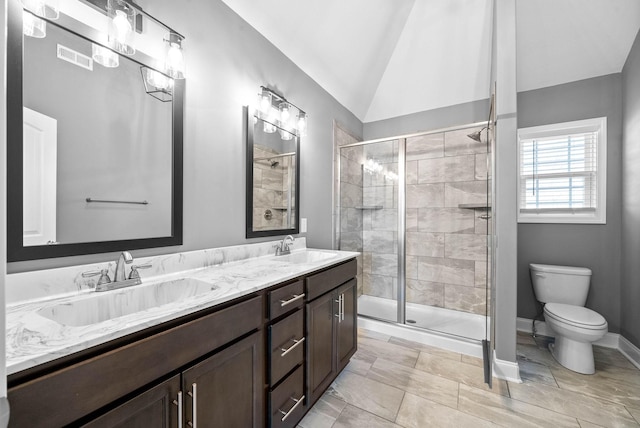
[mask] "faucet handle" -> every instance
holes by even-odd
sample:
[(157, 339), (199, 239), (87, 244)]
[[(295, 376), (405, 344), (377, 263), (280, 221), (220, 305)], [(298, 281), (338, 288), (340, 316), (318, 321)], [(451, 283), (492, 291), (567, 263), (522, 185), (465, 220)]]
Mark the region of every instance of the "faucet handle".
[(151, 268), (152, 264), (150, 262), (149, 264), (139, 265), (133, 265), (132, 264), (130, 273), (128, 279), (139, 279), (140, 277), (140, 273), (139, 275), (138, 269), (144, 269)]
[(91, 277), (95, 276), (100, 275), (100, 278), (98, 280), (97, 285), (101, 285), (111, 283), (111, 280), (108, 274), (108, 269), (103, 269), (99, 270), (83, 272), (81, 275), (85, 278)]

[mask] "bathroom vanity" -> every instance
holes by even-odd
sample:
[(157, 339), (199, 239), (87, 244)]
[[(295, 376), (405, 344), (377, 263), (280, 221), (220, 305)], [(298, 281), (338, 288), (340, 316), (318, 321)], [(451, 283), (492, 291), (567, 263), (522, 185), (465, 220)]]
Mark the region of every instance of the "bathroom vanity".
[[(118, 335), (113, 328), (118, 319), (98, 320), (92, 324), (63, 326), (59, 331), (67, 337), (46, 338), (53, 345), (58, 341), (67, 342), (66, 348), (47, 356), (44, 351), (28, 358), (14, 358), (18, 371), (10, 370), (8, 395), (11, 407), (11, 426), (61, 426), (69, 424), (93, 427), (122, 426), (193, 427), (290, 427), (295, 426), (343, 368), (356, 350), (356, 253), (303, 250), (280, 257), (259, 257), (182, 273), (193, 280), (212, 285), (209, 292), (190, 297), (191, 310), (181, 301), (121, 317), (122, 330)], [(28, 341), (38, 338), (37, 329), (44, 333), (63, 312), (60, 308), (92, 297), (96, 294), (123, 293), (115, 290), (19, 305), (8, 313), (9, 333), (15, 355), (39, 347)], [(108, 333), (85, 349), (79, 350), (71, 342), (98, 334), (101, 325)], [(144, 322), (130, 328), (127, 318), (147, 318)], [(190, 287), (191, 283), (177, 282), (179, 287)], [(76, 320), (69, 324), (82, 324), (88, 321)]]

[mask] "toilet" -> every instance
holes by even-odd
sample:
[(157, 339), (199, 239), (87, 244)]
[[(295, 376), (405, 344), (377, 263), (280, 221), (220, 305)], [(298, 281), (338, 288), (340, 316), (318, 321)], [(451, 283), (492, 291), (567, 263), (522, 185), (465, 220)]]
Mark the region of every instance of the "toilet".
[(608, 324), (602, 315), (590, 309), (584, 307), (590, 286), (591, 270), (587, 268), (578, 267), (536, 264), (529, 264), (530, 273), (534, 291), (537, 300), (544, 304), (544, 315), (546, 323), (555, 333), (555, 343), (548, 345), (554, 358), (563, 366), (578, 373), (587, 374), (595, 373), (592, 343), (602, 338), (608, 332)]

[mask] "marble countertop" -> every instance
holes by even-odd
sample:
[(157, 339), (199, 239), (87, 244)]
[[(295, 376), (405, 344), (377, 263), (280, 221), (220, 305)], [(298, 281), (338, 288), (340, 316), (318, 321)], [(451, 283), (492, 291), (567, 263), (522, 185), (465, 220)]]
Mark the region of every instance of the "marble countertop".
[(192, 278), (211, 285), (212, 289), (204, 293), (180, 299), (174, 302), (92, 324), (79, 326), (67, 325), (52, 320), (39, 313), (51, 313), (61, 307), (76, 305), (84, 299), (94, 299), (99, 295), (127, 293), (132, 287), (103, 292), (88, 291), (78, 294), (7, 305), (6, 322), (6, 362), (7, 374), (12, 374), (74, 353), (206, 308), (210, 308), (226, 302), (356, 257), (359, 253), (354, 252), (304, 249), (291, 252), (295, 255), (309, 251), (332, 253), (322, 260), (305, 261), (303, 257), (295, 262), (286, 262), (286, 256), (282, 258), (267, 256), (247, 259), (208, 267), (173, 273), (159, 277), (143, 280), (143, 284), (134, 287), (151, 287), (155, 284), (182, 278)]

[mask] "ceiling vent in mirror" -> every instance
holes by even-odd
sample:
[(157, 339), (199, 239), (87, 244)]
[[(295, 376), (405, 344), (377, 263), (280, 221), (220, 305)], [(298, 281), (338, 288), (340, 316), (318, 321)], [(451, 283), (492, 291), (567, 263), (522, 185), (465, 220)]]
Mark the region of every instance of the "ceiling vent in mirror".
[(91, 57), (82, 54), (74, 50), (62, 45), (58, 44), (57, 47), (57, 56), (58, 58), (71, 63), (80, 67), (88, 70), (93, 71), (93, 61)]

